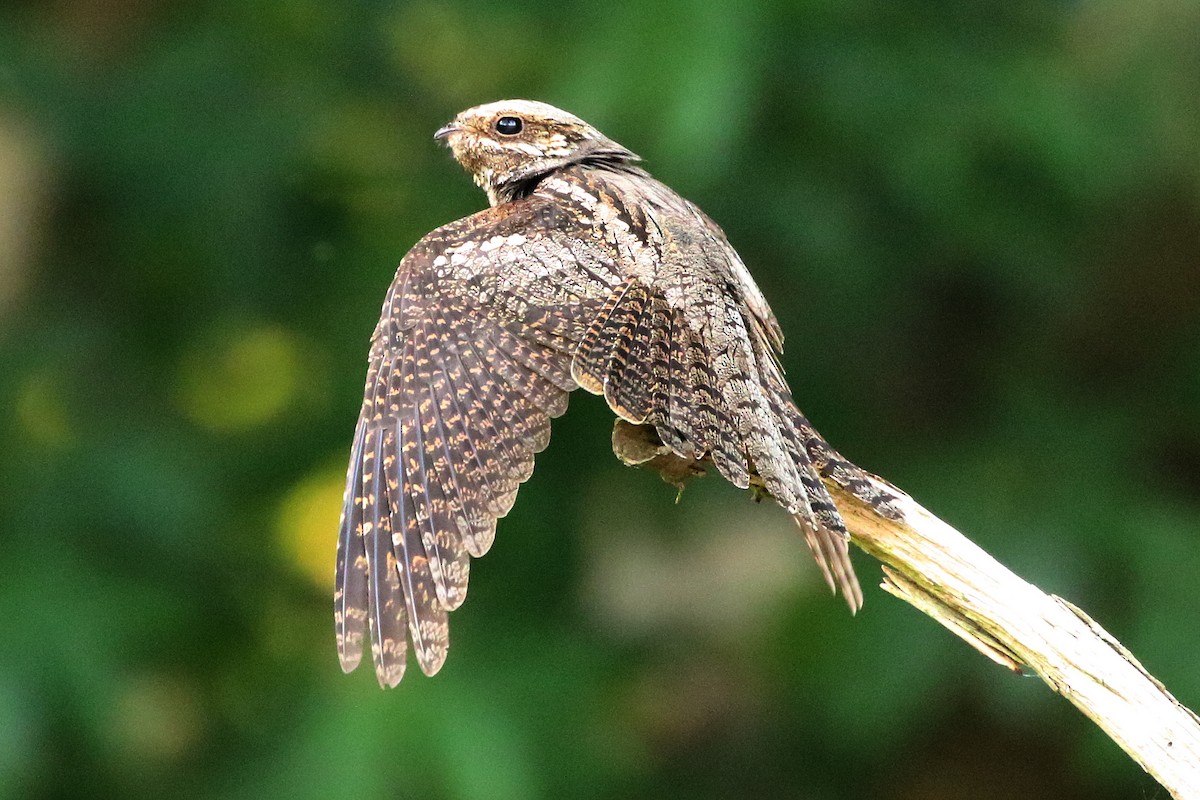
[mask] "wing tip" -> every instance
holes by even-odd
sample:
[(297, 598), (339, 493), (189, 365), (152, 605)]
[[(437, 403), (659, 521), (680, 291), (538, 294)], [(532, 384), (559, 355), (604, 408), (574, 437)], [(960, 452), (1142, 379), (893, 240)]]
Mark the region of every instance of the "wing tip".
[(347, 651), (339, 649), (339, 663), (343, 673), (348, 674), (354, 671), (360, 665), (362, 657), (361, 649), (354, 651)]
[(428, 647), (417, 650), (417, 659), (419, 667), (424, 675), (428, 677), (432, 677), (438, 673), (445, 663), (448, 651), (448, 647), (445, 646), (441, 647)]
[(398, 643), (393, 639), (385, 637), (382, 643), (376, 641), (372, 642), (372, 652), (377, 680), (381, 688), (386, 689), (393, 688), (399, 684), (404, 675), (407, 664), (407, 642), (402, 640)]
[(405, 670), (403, 663), (396, 665), (391, 665), (385, 668), (377, 670), (376, 676), (381, 689), (392, 689), (399, 685), (403, 677)]
[(596, 395), (604, 395), (604, 383), (594, 375), (583, 370), (579, 363), (579, 359), (573, 359), (570, 368), (571, 376), (576, 383), (587, 392)]

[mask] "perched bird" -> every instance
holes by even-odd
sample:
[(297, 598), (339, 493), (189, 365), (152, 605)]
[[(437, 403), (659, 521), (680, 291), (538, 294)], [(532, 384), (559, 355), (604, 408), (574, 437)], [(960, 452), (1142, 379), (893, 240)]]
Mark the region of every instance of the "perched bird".
[(372, 338), (363, 404), (353, 440), (338, 545), (335, 603), (336, 645), (345, 672), (359, 665), (367, 628), (379, 684), (394, 687), (404, 674), (409, 640), (422, 672), (431, 676), (443, 665), (448, 645), (447, 613), (464, 602), (470, 558), (483, 556), (550, 435), (550, 420), (566, 412), (568, 394), (578, 387), (603, 396), (617, 416), (613, 450), (627, 463), (646, 462), (675, 483), (710, 466), (736, 486), (770, 496), (796, 520), (830, 587), (840, 589), (853, 612), (861, 606), (862, 594), (850, 561), (846, 528), (821, 478), (829, 478), (886, 513), (888, 500), (821, 438), (794, 404), (778, 359), (784, 337), (762, 293), (720, 228), (699, 209), (638, 167), (638, 156), (575, 116), (543, 103), (513, 99), (471, 108), (435, 133), (486, 193), (491, 207), (432, 231), (416, 244), (399, 265)]

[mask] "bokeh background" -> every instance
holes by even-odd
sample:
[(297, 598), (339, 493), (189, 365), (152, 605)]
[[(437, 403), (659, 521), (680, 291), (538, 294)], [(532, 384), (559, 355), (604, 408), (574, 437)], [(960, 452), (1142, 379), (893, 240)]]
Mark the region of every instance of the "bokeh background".
[(651, 170), (720, 220), (771, 300), (789, 338), (784, 361), (800, 404), (841, 451), (904, 488), (1027, 578), (1089, 610), (1186, 704), (1200, 708), (1200, 21), (1194, 0), (1120, 2), (507, 2), (9, 0), (0, 18), (0, 797), (794, 798), (1149, 798), (1166, 796), (1111, 741), (1036, 679), (1010, 676), (877, 587), (878, 566), (858, 553), (868, 601), (856, 619), (829, 596), (784, 516), (708, 479), (681, 498), (652, 475), (620, 467), (609, 452), (610, 414), (598, 398), (577, 395), (488, 556), (474, 566), (469, 602), (452, 616), (453, 650), (443, 673), (381, 693), (368, 669), (343, 677), (334, 654), (330, 595), (341, 479), (361, 391), (366, 345), (396, 262), (425, 231), (482, 207), (484, 199), (430, 135), (461, 108), (509, 96), (539, 98), (574, 111), (644, 156)]

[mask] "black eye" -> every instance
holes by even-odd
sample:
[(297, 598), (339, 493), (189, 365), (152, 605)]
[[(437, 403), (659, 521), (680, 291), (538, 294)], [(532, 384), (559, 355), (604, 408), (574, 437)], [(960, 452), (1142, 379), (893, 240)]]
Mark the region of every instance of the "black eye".
[(498, 133), (505, 135), (515, 135), (521, 132), (523, 124), (520, 118), (512, 116), (505, 116), (499, 118), (495, 123), (495, 128)]

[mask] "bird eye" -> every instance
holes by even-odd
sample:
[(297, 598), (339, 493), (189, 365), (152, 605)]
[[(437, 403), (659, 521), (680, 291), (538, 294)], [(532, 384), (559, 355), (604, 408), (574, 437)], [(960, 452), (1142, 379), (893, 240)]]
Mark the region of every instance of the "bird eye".
[(512, 116), (503, 116), (496, 121), (494, 126), (497, 132), (501, 134), (510, 136), (520, 133), (523, 127), (523, 124), (520, 118)]

